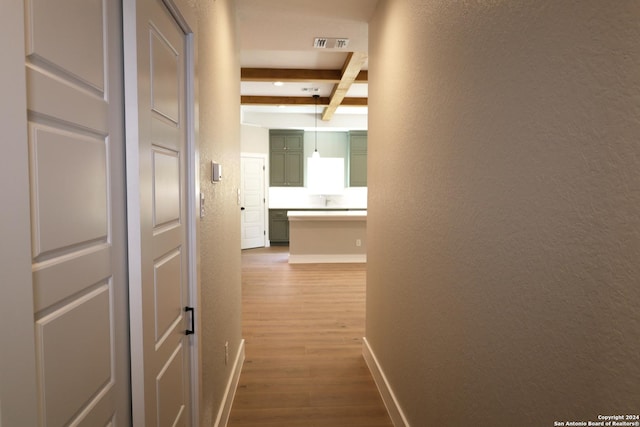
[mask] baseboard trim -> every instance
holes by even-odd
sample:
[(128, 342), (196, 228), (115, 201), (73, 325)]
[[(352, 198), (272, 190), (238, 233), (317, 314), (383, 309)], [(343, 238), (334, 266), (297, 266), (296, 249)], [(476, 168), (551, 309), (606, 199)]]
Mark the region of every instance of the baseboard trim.
[(371, 373), (391, 419), (394, 427), (410, 427), (410, 426), (395, 396), (377, 359), (365, 336), (363, 339), (363, 356), (368, 367)]
[(240, 376), (245, 357), (245, 341), (242, 339), (233, 365), (231, 375), (228, 381), (220, 408), (215, 422), (213, 427), (226, 427), (228, 422), (233, 402), (239, 381)]
[(301, 255), (289, 254), (289, 264), (306, 263), (366, 263), (366, 254), (353, 254), (331, 255)]

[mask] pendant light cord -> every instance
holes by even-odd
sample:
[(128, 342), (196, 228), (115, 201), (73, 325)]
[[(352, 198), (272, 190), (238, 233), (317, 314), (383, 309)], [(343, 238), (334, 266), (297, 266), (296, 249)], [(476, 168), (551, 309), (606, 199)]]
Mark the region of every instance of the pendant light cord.
[(317, 153), (318, 152), (317, 147), (317, 138), (318, 134), (317, 123), (317, 109), (319, 96), (318, 94), (314, 94), (313, 97), (315, 100), (315, 116), (314, 114), (315, 122), (315, 153)]

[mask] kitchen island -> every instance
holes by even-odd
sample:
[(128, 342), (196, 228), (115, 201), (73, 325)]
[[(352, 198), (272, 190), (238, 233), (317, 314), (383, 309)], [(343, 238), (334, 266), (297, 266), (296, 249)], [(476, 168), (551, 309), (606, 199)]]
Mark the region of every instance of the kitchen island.
[(289, 211), (287, 215), (289, 222), (289, 263), (361, 263), (366, 262), (366, 210), (353, 210), (349, 211)]

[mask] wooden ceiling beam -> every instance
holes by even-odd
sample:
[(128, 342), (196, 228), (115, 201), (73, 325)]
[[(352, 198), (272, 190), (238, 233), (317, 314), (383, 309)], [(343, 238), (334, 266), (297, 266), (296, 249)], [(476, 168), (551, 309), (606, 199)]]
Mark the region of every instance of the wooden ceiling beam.
[(322, 121), (327, 121), (331, 119), (337, 109), (341, 105), (346, 105), (343, 102), (350, 87), (354, 83), (362, 68), (367, 59), (367, 54), (363, 52), (350, 52), (341, 72), (342, 76), (339, 83), (334, 88), (331, 94), (329, 104), (324, 110), (322, 116)]
[[(297, 97), (275, 96), (252, 96), (246, 95), (241, 97), (241, 104), (246, 105), (315, 105), (315, 100), (311, 97)], [(354, 98), (343, 98), (341, 105), (346, 106), (368, 106), (368, 98)], [(329, 106), (331, 101), (330, 97), (320, 97), (318, 100), (318, 105), (323, 106)]]
[[(326, 70), (304, 69), (288, 69), (266, 68), (241, 68), (241, 81), (274, 82), (278, 81), (285, 82), (313, 82), (338, 83), (342, 80), (343, 74), (343, 70)], [(368, 70), (360, 70), (355, 79), (355, 83), (367, 83), (368, 79)]]

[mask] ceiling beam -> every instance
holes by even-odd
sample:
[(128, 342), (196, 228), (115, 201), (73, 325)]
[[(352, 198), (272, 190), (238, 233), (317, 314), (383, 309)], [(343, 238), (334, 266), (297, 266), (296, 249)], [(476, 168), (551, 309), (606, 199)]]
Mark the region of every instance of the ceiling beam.
[[(252, 96), (246, 95), (241, 97), (241, 104), (246, 105), (315, 105), (315, 100), (311, 97), (298, 97), (276, 96)], [(343, 98), (341, 105), (346, 106), (368, 106), (368, 98), (353, 98)], [(320, 97), (318, 100), (318, 105), (323, 106), (329, 106), (331, 101), (329, 97)]]
[(333, 116), (335, 112), (340, 105), (345, 105), (343, 102), (349, 89), (356, 79), (365, 63), (367, 59), (367, 54), (363, 52), (350, 52), (341, 72), (342, 76), (339, 83), (335, 85), (330, 97), (329, 105), (324, 110), (322, 117), (322, 121), (329, 121)]
[[(266, 68), (241, 68), (241, 81), (274, 82), (278, 81), (285, 82), (315, 82), (338, 83), (342, 80), (343, 74), (343, 70), (326, 70), (304, 69), (288, 69)], [(366, 83), (368, 80), (368, 70), (360, 70), (355, 79), (355, 83)]]

